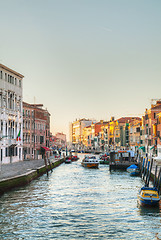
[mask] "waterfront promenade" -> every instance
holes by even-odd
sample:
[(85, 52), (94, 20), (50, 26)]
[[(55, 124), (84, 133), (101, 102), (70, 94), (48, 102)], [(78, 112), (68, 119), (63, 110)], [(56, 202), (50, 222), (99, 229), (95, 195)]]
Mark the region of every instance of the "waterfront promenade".
[(49, 171), (61, 164), (64, 160), (65, 159), (55, 159), (54, 156), (50, 156), (50, 161), (51, 165), (47, 160), (47, 166), (45, 166), (45, 164), (44, 159), (34, 160), (28, 160), (14, 163), (6, 164), (0, 166), (0, 194), (1, 194), (15, 187), (17, 187), (25, 185), (32, 181), (32, 180), (37, 178), (42, 175), (48, 171)]
[(18, 176), (24, 174), (25, 174), (31, 171), (43, 166), (44, 164), (44, 160), (42, 159), (38, 160), (30, 160), (24, 161), (8, 164), (1, 165), (0, 177), (0, 181), (6, 179)]

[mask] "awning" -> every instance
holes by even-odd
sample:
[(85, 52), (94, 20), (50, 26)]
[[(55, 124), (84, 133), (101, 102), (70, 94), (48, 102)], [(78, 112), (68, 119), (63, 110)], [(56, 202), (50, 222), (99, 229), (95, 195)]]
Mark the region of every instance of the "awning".
[(9, 147), (9, 148), (16, 147), (17, 146), (16, 142), (15, 144), (11, 144)]
[(154, 157), (154, 160), (158, 160), (161, 161), (161, 156), (156, 156), (158, 157)]
[(51, 149), (46, 147), (41, 147), (44, 149), (46, 150), (44, 151), (51, 151)]
[(138, 148), (141, 149), (144, 153), (145, 151), (145, 146), (142, 146)]
[(153, 146), (149, 149), (151, 150), (154, 149), (155, 146)]

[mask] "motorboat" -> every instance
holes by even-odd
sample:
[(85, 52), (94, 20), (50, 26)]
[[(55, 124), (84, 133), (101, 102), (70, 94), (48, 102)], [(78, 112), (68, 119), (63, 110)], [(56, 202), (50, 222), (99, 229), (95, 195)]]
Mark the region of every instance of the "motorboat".
[(138, 197), (138, 203), (142, 206), (158, 206), (159, 204), (160, 198), (158, 193), (158, 189), (155, 187), (148, 187), (144, 186), (146, 187), (142, 187), (139, 192)]
[(100, 154), (99, 158), (100, 156), (100, 160), (99, 163), (102, 164), (109, 164), (109, 160), (110, 158), (108, 153), (104, 153), (106, 154)]
[(77, 154), (73, 155), (72, 156), (72, 161), (77, 161), (79, 159), (77, 155)]
[(72, 161), (71, 157), (67, 157), (65, 160), (66, 165), (67, 164), (70, 164)]
[(85, 157), (82, 161), (81, 163), (83, 167), (94, 168), (98, 168), (99, 164), (99, 162), (97, 158), (95, 157), (97, 156), (85, 156)]
[(127, 172), (129, 172), (131, 176), (138, 176), (140, 174), (140, 170), (138, 166), (134, 164), (133, 164), (127, 168)]

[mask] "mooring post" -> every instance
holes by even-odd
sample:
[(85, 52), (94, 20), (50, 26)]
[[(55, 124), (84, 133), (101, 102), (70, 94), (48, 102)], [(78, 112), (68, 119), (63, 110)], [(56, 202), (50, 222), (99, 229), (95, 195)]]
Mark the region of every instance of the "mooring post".
[(144, 170), (143, 175), (143, 179), (144, 181), (146, 170), (147, 165), (148, 161), (148, 158), (146, 157)]
[(157, 170), (157, 166), (156, 164), (155, 171), (154, 180), (153, 185), (155, 188), (156, 184), (156, 180)]
[(46, 152), (44, 155), (44, 161), (46, 169), (47, 177), (48, 175), (48, 168), (47, 161)]
[(53, 171), (52, 168), (51, 163), (49, 157), (48, 158), (48, 162), (50, 167), (51, 173)]
[(160, 167), (159, 171), (156, 185), (156, 187), (159, 191), (159, 185), (160, 179), (161, 175), (160, 177), (161, 173), (161, 169)]
[(141, 172), (142, 175), (143, 173), (144, 168), (145, 160), (147, 158), (143, 157), (142, 167)]
[(148, 162), (146, 174), (145, 185), (147, 186), (148, 175), (149, 173), (150, 159), (148, 159)]
[(158, 192), (160, 195), (160, 191), (161, 179), (161, 173), (160, 176), (158, 187)]
[(151, 158), (151, 161), (149, 173), (147, 180), (147, 186), (149, 186), (149, 184), (151, 173), (153, 162), (153, 158)]

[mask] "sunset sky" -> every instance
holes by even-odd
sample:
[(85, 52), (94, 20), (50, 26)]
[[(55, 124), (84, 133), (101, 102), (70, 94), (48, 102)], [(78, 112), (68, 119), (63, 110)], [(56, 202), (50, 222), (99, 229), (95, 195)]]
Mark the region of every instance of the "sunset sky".
[(133, 1), (125, 0), (0, 0), (0, 63), (5, 65), (24, 75), (23, 92), (23, 100), (30, 103), (43, 103), (45, 108), (51, 113), (51, 129), (53, 133), (62, 132), (68, 134), (69, 124), (77, 118), (87, 118), (109, 120), (111, 116), (119, 117), (126, 116), (140, 116), (144, 113), (145, 109), (150, 107), (151, 99), (161, 98), (161, 0), (137, 0)]

